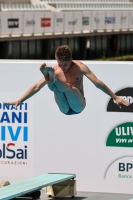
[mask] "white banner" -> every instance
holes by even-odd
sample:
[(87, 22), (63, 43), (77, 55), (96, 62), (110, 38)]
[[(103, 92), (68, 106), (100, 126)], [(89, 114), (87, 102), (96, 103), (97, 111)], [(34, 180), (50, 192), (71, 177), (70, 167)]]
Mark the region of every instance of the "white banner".
[(121, 21), (120, 21), (122, 29), (128, 29), (129, 27), (129, 12), (127, 11), (122, 11)]
[(33, 102), (34, 100), (32, 99), (28, 102), (23, 103), (18, 106), (17, 111), (14, 106), (10, 105), (4, 105), (3, 102), (8, 99), (12, 98), (17, 98), (22, 94), (16, 90), (15, 92), (15, 90), (11, 92), (7, 90), (8, 91), (1, 91), (1, 95), (2, 95), (0, 103), (0, 167), (1, 171), (0, 176), (2, 181), (2, 179), (10, 180), (12, 182), (10, 183), (15, 182), (26, 179), (27, 178), (33, 177), (33, 109), (34, 111)]
[(1, 30), (2, 26), (2, 16), (0, 11), (0, 36), (2, 33), (2, 28)]
[(73, 27), (74, 25), (73, 31), (77, 31), (81, 32), (82, 30), (82, 12), (74, 12), (73, 15), (73, 19), (74, 23)]
[(65, 31), (64, 30), (64, 22), (65, 24), (64, 19), (64, 13), (62, 12), (57, 12), (55, 13), (54, 14), (54, 32), (56, 33)]
[(44, 18), (41, 19), (41, 26), (44, 27), (44, 33), (51, 33), (51, 35), (54, 31), (54, 22), (53, 18), (54, 14), (53, 12), (44, 12)]
[(129, 28), (132, 29), (133, 29), (133, 12), (130, 11), (129, 14)]
[(64, 15), (65, 22), (64, 27), (64, 32), (72, 33), (73, 31), (73, 27), (75, 23), (75, 21), (73, 17), (73, 12), (65, 12)]
[(122, 11), (117, 11), (119, 10), (115, 11), (114, 10), (114, 14), (116, 22), (114, 25), (114, 29), (118, 29), (116, 30), (120, 29), (119, 30), (122, 28), (121, 19), (122, 15)]
[(91, 30), (97, 30), (98, 26), (98, 23), (100, 23), (100, 19), (98, 17), (98, 13), (96, 11), (92, 11), (94, 12), (91, 12), (91, 23), (92, 21), (91, 26)]
[[(44, 28), (46, 24), (47, 26), (47, 21), (46, 21), (44, 16), (44, 12), (34, 12), (35, 20), (34, 32), (35, 34), (39, 34), (44, 33)], [(49, 26), (49, 21), (48, 24)]]
[(23, 21), (22, 20), (22, 13), (24, 12), (13, 12), (11, 13), (11, 17), (12, 18), (8, 19), (8, 24), (11, 24), (7, 26), (12, 28), (12, 30), (11, 34), (15, 35), (18, 34), (22, 34), (23, 30), (21, 29), (23, 28), (22, 25)]
[(9, 34), (7, 35), (11, 34), (12, 30), (12, 25), (13, 27), (11, 13), (9, 12), (1, 12), (1, 34), (4, 35)]
[(82, 12), (82, 30), (85, 31), (90, 31), (91, 29), (91, 12), (87, 11), (89, 12), (84, 11), (86, 12)]
[(23, 33), (26, 34), (33, 34), (34, 32), (35, 23), (36, 23), (35, 19), (34, 12), (23, 12)]
[(116, 25), (116, 18), (113, 11), (105, 11), (105, 29), (114, 29), (115, 23)]
[(105, 21), (104, 23), (105, 16), (105, 12), (103, 11), (98, 11), (97, 14), (97, 29), (102, 30), (106, 29), (105, 28)]
[(102, 11), (68, 12), (40, 12), (36, 11), (38, 12), (1, 12), (0, 31), (1, 35), (20, 34), (48, 34), (61, 33), (63, 34), (64, 32), (69, 33), (80, 32), (84, 32), (92, 30), (96, 31), (99, 30), (106, 30), (110, 29), (111, 30), (132, 29), (133, 27), (133, 13), (130, 11)]

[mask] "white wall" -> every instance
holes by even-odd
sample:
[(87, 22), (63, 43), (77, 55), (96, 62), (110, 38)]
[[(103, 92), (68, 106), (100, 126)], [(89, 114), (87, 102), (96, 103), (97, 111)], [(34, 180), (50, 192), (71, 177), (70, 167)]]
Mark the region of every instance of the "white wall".
[[(13, 164), (11, 172), (11, 164), (6, 165), (0, 164), (3, 170), (0, 170), (0, 179), (7, 179), (12, 183), (27, 178), (50, 172), (69, 173), (75, 173), (77, 176), (77, 190), (80, 191), (103, 192), (118, 193), (133, 193), (132, 187), (133, 181), (133, 171), (132, 167), (128, 172), (118, 172), (118, 162), (133, 163), (133, 157), (132, 148), (120, 147), (106, 147), (106, 140), (111, 130), (120, 124), (127, 122), (132, 122), (132, 113), (120, 112), (107, 112), (106, 110), (110, 97), (99, 90), (85, 77), (84, 82), (85, 97), (87, 102), (87, 105), (85, 109), (81, 114), (70, 116), (65, 115), (60, 112), (54, 100), (53, 93), (45, 86), (40, 92), (30, 99), (26, 101), (28, 108), (27, 112), (28, 118), (28, 123), (26, 124), (29, 130), (29, 139), (26, 143), (22, 141), (22, 137), (18, 137), (18, 141), (14, 142), (18, 149), (21, 145), (23, 146), (28, 144), (28, 157), (26, 166), (14, 165)], [(0, 103), (17, 100), (30, 86), (38, 81), (42, 78), (39, 68), (43, 61), (34, 62), (36, 61), (0, 61)], [(109, 86), (114, 93), (124, 88), (132, 87), (132, 76), (133, 72), (132, 63), (128, 62), (86, 62), (85, 60), (86, 65), (94, 72), (96, 76)], [(118, 174), (130, 176), (132, 178), (118, 178)], [(44, 61), (49, 65), (54, 66), (56, 62), (54, 61)], [(6, 144), (12, 142), (8, 133), (8, 137), (4, 143)], [(0, 126), (8, 126), (9, 124), (3, 121)], [(16, 123), (11, 126), (19, 126), (19, 123)], [(108, 168), (108, 174), (105, 179), (105, 174)], [(0, 141), (1, 149), (4, 141)], [(6, 159), (0, 158), (0, 162), (3, 160), (10, 160)], [(0, 112), (2, 115), (3, 110), (1, 108)], [(114, 166), (110, 164), (114, 162)], [(6, 172), (10, 170), (10, 174)], [(19, 110), (14, 112), (19, 112)]]

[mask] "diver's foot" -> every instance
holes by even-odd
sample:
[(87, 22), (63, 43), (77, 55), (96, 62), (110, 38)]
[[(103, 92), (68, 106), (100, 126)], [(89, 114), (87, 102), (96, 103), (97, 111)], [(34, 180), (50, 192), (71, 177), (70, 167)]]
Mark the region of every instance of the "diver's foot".
[(41, 65), (40, 70), (44, 76), (47, 82), (48, 80), (49, 82), (49, 78), (48, 67), (46, 65), (46, 63), (45, 63)]
[(55, 71), (53, 67), (47, 67), (47, 71), (49, 75), (49, 81), (52, 83), (54, 83), (56, 79)]

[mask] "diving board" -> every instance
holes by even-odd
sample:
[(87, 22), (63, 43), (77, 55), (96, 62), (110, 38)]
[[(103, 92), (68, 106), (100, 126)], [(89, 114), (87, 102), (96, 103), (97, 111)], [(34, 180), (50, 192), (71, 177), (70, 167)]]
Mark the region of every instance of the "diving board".
[(59, 183), (66, 180), (73, 179), (77, 176), (74, 174), (70, 174), (52, 173), (48, 173), (43, 175), (31, 178), (17, 183), (0, 188), (0, 199), (2, 200), (6, 200), (14, 198), (31, 193), (35, 191), (41, 190), (41, 189), (54, 184)]

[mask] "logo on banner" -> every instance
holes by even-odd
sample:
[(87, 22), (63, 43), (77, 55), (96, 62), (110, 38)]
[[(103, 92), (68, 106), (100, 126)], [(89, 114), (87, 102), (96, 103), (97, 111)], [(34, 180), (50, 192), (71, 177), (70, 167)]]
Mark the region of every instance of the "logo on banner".
[(76, 20), (70, 21), (67, 23), (70, 25), (76, 25), (77, 23), (77, 19), (74, 19)]
[(133, 148), (133, 122), (128, 122), (121, 124), (117, 126), (110, 132), (106, 141), (106, 146), (117, 147), (129, 147)]
[(120, 109), (116, 103), (112, 98), (110, 99), (108, 104), (107, 107), (107, 112), (133, 112), (133, 88), (127, 88), (123, 89), (117, 92), (116, 95), (123, 99), (124, 99), (130, 102), (130, 105), (128, 106), (121, 105), (122, 108)]
[(41, 18), (41, 27), (51, 27), (51, 18)]
[(95, 24), (96, 22), (97, 24), (100, 23), (100, 19), (96, 17), (94, 17)]
[(89, 17), (82, 17), (82, 25), (85, 26), (89, 25)]
[(126, 16), (122, 16), (120, 20), (120, 23), (123, 23), (121, 24), (126, 23), (127, 17)]
[(56, 25), (59, 26), (62, 22), (63, 24), (63, 18), (56, 18)]
[(8, 19), (8, 28), (19, 28), (19, 19), (15, 18), (17, 19), (13, 18), (15, 19)]
[(132, 179), (133, 177), (133, 156), (127, 156), (125, 157), (119, 158), (111, 163), (107, 169), (105, 173), (105, 177), (104, 178), (108, 179), (112, 179), (113, 177), (113, 181), (115, 179)]
[(62, 23), (63, 22), (63, 18), (56, 18), (56, 23)]
[(29, 20), (26, 20), (26, 27), (33, 26), (35, 25), (35, 20), (33, 19)]
[(105, 17), (105, 24), (115, 24), (116, 18), (114, 17)]
[(25, 165), (27, 164), (28, 154), (28, 144), (29, 140), (28, 125), (28, 114), (27, 110), (28, 106), (27, 103), (22, 103), (18, 106), (17, 111), (13, 105), (6, 105), (2, 103), (0, 103), (0, 164), (11, 164), (13, 165), (20, 164), (20, 163)]

